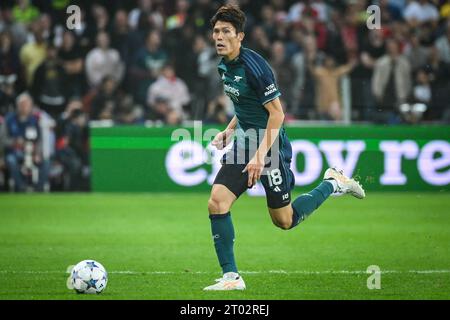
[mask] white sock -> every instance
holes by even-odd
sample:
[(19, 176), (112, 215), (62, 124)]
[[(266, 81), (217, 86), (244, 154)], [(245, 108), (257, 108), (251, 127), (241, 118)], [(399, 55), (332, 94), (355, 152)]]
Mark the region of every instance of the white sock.
[(228, 272), (224, 274), (223, 277), (223, 278), (235, 280), (239, 278), (239, 274), (234, 272)]
[(336, 180), (334, 179), (328, 179), (323, 181), (326, 181), (332, 184), (333, 188), (333, 192), (336, 192), (338, 190), (338, 186)]

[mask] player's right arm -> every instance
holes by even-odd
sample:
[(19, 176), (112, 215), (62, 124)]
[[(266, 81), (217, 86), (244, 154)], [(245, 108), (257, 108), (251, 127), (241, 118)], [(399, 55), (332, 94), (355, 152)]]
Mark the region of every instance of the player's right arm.
[(223, 149), (224, 148), (230, 143), (231, 139), (232, 136), (237, 125), (237, 120), (236, 114), (229, 123), (225, 130), (218, 133), (215, 137), (211, 143), (214, 146), (219, 150)]

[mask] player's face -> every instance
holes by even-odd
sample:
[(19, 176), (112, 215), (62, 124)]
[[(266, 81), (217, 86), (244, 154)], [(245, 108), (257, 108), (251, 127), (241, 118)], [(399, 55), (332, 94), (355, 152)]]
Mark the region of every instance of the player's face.
[(229, 22), (217, 21), (213, 29), (213, 38), (215, 42), (216, 50), (218, 55), (226, 57), (230, 59), (234, 59), (239, 53), (240, 45), (245, 33), (241, 32), (237, 33), (233, 25)]

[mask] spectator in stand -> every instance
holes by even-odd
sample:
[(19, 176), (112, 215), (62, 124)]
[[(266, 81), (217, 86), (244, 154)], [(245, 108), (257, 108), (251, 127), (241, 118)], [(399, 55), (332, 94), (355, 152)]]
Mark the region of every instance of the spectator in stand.
[(422, 103), (428, 106), (429, 108), (432, 96), (429, 76), (424, 69), (418, 69), (416, 73), (414, 86), (412, 92), (412, 103)]
[[(335, 61), (339, 64), (345, 62), (347, 58), (347, 54), (345, 42), (343, 38), (343, 31), (346, 23), (344, 18), (340, 12), (336, 10), (332, 10), (330, 14), (330, 20), (327, 26), (326, 36), (326, 40), (322, 46), (318, 46), (318, 48), (329, 54), (333, 55)], [(318, 45), (320, 43), (317, 41)]]
[(128, 16), (126, 10), (118, 10), (115, 15), (114, 23), (111, 34), (111, 47), (117, 50), (121, 56), (121, 60), (125, 62), (128, 61), (129, 50), (128, 49), (128, 33), (129, 35)]
[(252, 30), (250, 36), (250, 38), (248, 44), (248, 48), (252, 49), (259, 53), (262, 56), (267, 59), (270, 57), (271, 45), (271, 44), (264, 30), (261, 26), (255, 26)]
[(422, 45), (421, 45), (419, 37), (416, 33), (411, 34), (409, 43), (407, 47), (405, 48), (404, 53), (408, 59), (411, 66), (413, 72), (417, 71), (421, 67), (426, 63), (428, 56), (428, 49)]
[(66, 184), (67, 191), (81, 191), (83, 183), (86, 178), (86, 173), (89, 163), (87, 147), (88, 135), (87, 116), (82, 110), (82, 102), (77, 99), (72, 99), (67, 105), (66, 109), (61, 115), (58, 120), (58, 135), (55, 159), (61, 163), (68, 174), (69, 180)]
[(85, 57), (89, 50), (93, 47), (95, 43), (95, 39), (91, 42), (88, 26), (85, 9), (81, 8), (80, 9), (80, 20), (78, 26), (73, 30), (71, 30), (73, 33), (76, 39), (76, 43), (78, 46), (83, 55), (83, 57)]
[(284, 43), (285, 41), (286, 52), (289, 58), (291, 58), (296, 54), (302, 51), (304, 39), (306, 36), (303, 31), (299, 26), (297, 26), (290, 30), (289, 31), (289, 37), (285, 39)]
[(10, 32), (6, 31), (0, 32), (0, 116), (5, 115), (9, 112), (14, 110), (15, 96), (15, 90), (19, 76), (21, 72), (20, 62), (18, 54), (12, 44), (12, 40)]
[(194, 91), (198, 79), (197, 72), (197, 56), (194, 51), (195, 39), (195, 27), (186, 23), (183, 28), (177, 28), (169, 31), (167, 37), (173, 40), (169, 42), (166, 42), (173, 66), (177, 71), (177, 76), (182, 79), (187, 85), (190, 92)]
[(316, 88), (311, 66), (317, 66), (321, 65), (325, 57), (324, 53), (318, 50), (315, 37), (310, 35), (304, 37), (303, 42), (303, 50), (292, 57), (292, 63), (294, 67), (296, 76), (293, 80), (293, 111), (298, 118), (305, 119), (312, 119), (316, 118), (315, 115)]
[(286, 58), (285, 46), (282, 41), (276, 41), (272, 43), (271, 57), (269, 63), (273, 70), (280, 92), (282, 92), (286, 105), (284, 105), (287, 111), (293, 109), (290, 103), (292, 100), (292, 92), (293, 90), (292, 81), (296, 76), (292, 67), (290, 60)]
[(0, 12), (0, 32), (6, 31), (10, 32), (12, 36), (13, 46), (19, 50), (26, 42), (29, 42), (29, 30), (31, 26), (27, 24), (22, 23), (15, 20), (10, 7), (6, 6)]
[(342, 120), (342, 110), (339, 92), (339, 81), (342, 76), (350, 72), (354, 67), (356, 63), (355, 61), (341, 66), (336, 66), (334, 58), (329, 55), (325, 57), (324, 66), (318, 66), (310, 65), (311, 71), (316, 80), (316, 108), (320, 119), (337, 121)]
[(95, 87), (100, 85), (102, 81), (106, 76), (110, 76), (120, 83), (124, 74), (124, 66), (120, 58), (120, 53), (116, 50), (109, 47), (110, 43), (109, 36), (106, 32), (102, 31), (97, 34), (97, 46), (88, 53), (86, 59), (86, 64), (85, 66), (88, 82), (91, 87)]
[(63, 30), (60, 28), (58, 29), (53, 27), (51, 16), (48, 14), (44, 13), (39, 16), (38, 22), (42, 28), (42, 32), (44, 40), (46, 43), (51, 44), (58, 46), (62, 45), (61, 44), (61, 34), (56, 30)]
[(29, 0), (16, 0), (16, 5), (13, 7), (12, 12), (13, 17), (16, 22), (21, 23), (27, 25), (34, 21), (39, 17), (40, 13), (38, 8), (32, 5), (31, 1)]
[(86, 83), (84, 72), (84, 67), (83, 54), (80, 47), (76, 42), (75, 34), (71, 31), (68, 30), (63, 33), (62, 41), (62, 45), (59, 51), (59, 57), (65, 72), (68, 85), (66, 89), (67, 95), (68, 97), (77, 96), (82, 96), (86, 89)]
[(39, 22), (36, 22), (32, 24), (33, 33), (34, 37), (34, 41), (26, 44), (20, 49), (20, 60), (22, 65), (24, 69), (26, 86), (30, 87), (32, 85), (34, 73), (38, 66), (45, 60), (47, 53), (47, 45), (44, 41), (43, 32)]
[(175, 0), (175, 11), (173, 15), (167, 17), (166, 20), (166, 30), (170, 30), (178, 28), (183, 28), (188, 17), (188, 10), (190, 6), (190, 2), (186, 0)]
[[(345, 13), (344, 18), (342, 22), (340, 36), (343, 44), (344, 54), (341, 59), (343, 60), (337, 60), (339, 63), (356, 58), (358, 53), (360, 49), (358, 39), (359, 15), (359, 10), (365, 8), (361, 8), (357, 5), (349, 4)], [(332, 53), (334, 49), (330, 48), (331, 49), (330, 53)]]
[[(419, 36), (420, 42), (423, 46), (428, 47), (432, 46), (435, 43), (437, 34), (436, 32), (436, 28), (431, 25), (432, 24), (427, 23), (422, 25), (421, 24), (420, 28), (417, 28), (417, 32)], [(396, 25), (400, 28), (402, 28), (404, 37), (403, 36), (403, 41), (399, 42), (403, 45), (401, 47), (403, 51), (404, 46), (407, 42), (408, 38), (408, 33), (413, 32), (414, 29), (410, 29), (404, 24), (397, 23)]]
[(218, 97), (223, 94), (223, 87), (219, 77), (217, 75), (217, 67), (220, 57), (217, 56), (216, 51), (203, 36), (198, 35), (194, 42), (194, 52), (197, 57), (196, 66), (197, 67), (196, 74), (198, 80), (195, 84), (195, 88), (192, 93), (192, 107), (194, 112), (193, 117), (194, 120), (199, 120), (204, 119), (208, 103), (215, 100)]
[(434, 4), (433, 4), (428, 0), (420, 0), (418, 1), (410, 1), (405, 10), (403, 15), (410, 27), (414, 28), (422, 25), (426, 23), (429, 23), (436, 27), (439, 17), (439, 13), (437, 9)]
[(94, 2), (90, 7), (90, 11), (92, 20), (88, 21), (86, 31), (86, 35), (89, 39), (89, 43), (96, 43), (98, 35), (103, 32), (109, 35), (111, 30), (110, 19), (108, 12), (103, 6), (98, 4)]
[(54, 22), (55, 25), (64, 25), (67, 21), (67, 9), (71, 4), (75, 4), (74, 1), (70, 0), (52, 0), (50, 1), (44, 1), (47, 3), (45, 7), (46, 11), (50, 13)]
[(134, 96), (137, 102), (144, 104), (149, 86), (154, 82), (159, 75), (162, 68), (168, 59), (168, 54), (161, 46), (161, 36), (159, 31), (153, 30), (146, 36), (145, 47), (141, 48), (137, 53), (133, 64), (130, 69), (130, 82), (132, 83), (134, 90)]
[(445, 34), (440, 37), (436, 40), (435, 45), (439, 52), (439, 54), (442, 60), (446, 63), (450, 63), (450, 20), (449, 20), (446, 25), (446, 30)]
[(180, 123), (180, 115), (175, 111), (171, 109), (168, 99), (163, 97), (157, 97), (153, 99), (153, 103), (149, 107), (149, 120), (161, 121), (166, 124), (171, 125), (176, 125)]
[(450, 0), (447, 0), (445, 4), (443, 4), (440, 10), (440, 14), (441, 18), (446, 19), (450, 17)]
[(19, 77), (21, 70), (20, 61), (18, 53), (16, 49), (13, 45), (12, 36), (10, 32), (6, 30), (0, 33), (0, 76), (4, 76), (15, 75), (17, 79)]
[[(399, 6), (393, 3), (395, 1), (389, 0), (381, 0), (379, 1), (380, 13), (381, 11), (383, 15), (387, 13), (389, 15), (388, 19), (391, 20), (398, 21), (402, 19), (402, 11)], [(362, 1), (365, 2), (367, 1)]]
[(3, 116), (10, 112), (14, 111), (15, 97), (16, 99), (15, 83), (18, 77), (14, 74), (10, 75), (0, 75), (0, 116)]
[(186, 120), (186, 115), (184, 108), (190, 103), (190, 95), (187, 86), (184, 81), (177, 77), (174, 69), (170, 64), (166, 64), (162, 70), (161, 74), (155, 82), (149, 87), (148, 92), (147, 106), (148, 106), (150, 110), (157, 114), (158, 117), (161, 117), (159, 106), (161, 105), (158, 103), (162, 101), (167, 103), (167, 107), (166, 111), (168, 112), (166, 119), (170, 124), (178, 123), (182, 120)]
[[(150, 32), (155, 31), (159, 32), (159, 36), (161, 37), (161, 33), (163, 33), (163, 28), (157, 27), (154, 22), (151, 14), (140, 14), (139, 17), (138, 24), (135, 28), (131, 28), (127, 38), (127, 49), (129, 53), (126, 62), (128, 69), (130, 69), (136, 61), (137, 56), (140, 51), (144, 48), (146, 44), (147, 38)], [(129, 91), (133, 93), (135, 88), (134, 84), (130, 84)]]
[(261, 11), (261, 25), (263, 29), (267, 35), (270, 41), (274, 41), (276, 37), (276, 18), (274, 9), (271, 5), (267, 4), (266, 4), (262, 6)]
[(51, 160), (54, 154), (55, 150), (55, 132), (56, 122), (48, 113), (43, 110), (36, 108), (34, 113), (38, 116), (41, 135), (41, 143), (40, 147), (41, 151), (42, 159), (39, 172), (39, 179), (37, 189), (39, 191), (43, 191), (47, 192), (50, 191), (51, 187), (49, 182), (49, 178), (51, 166)]
[(5, 119), (6, 133), (5, 145), (6, 163), (8, 169), (14, 182), (14, 190), (17, 192), (26, 192), (27, 184), (25, 179), (31, 176), (33, 183), (37, 185), (39, 177), (39, 172), (42, 161), (42, 156), (40, 148), (40, 143), (41, 135), (38, 116), (33, 111), (33, 101), (31, 95), (24, 93), (17, 97), (17, 110), (8, 114)]
[(372, 115), (376, 108), (376, 102), (372, 92), (371, 82), (372, 80), (374, 67), (377, 60), (385, 54), (385, 43), (382, 29), (374, 29), (369, 31), (367, 39), (361, 46), (360, 63), (354, 70), (351, 75), (352, 77), (352, 98), (354, 101), (353, 105), (356, 112), (360, 113), (356, 118), (361, 120), (372, 121)]
[(217, 2), (209, 0), (199, 0), (195, 1), (190, 1), (191, 3), (189, 8), (188, 17), (191, 23), (195, 24), (196, 31), (197, 35), (201, 35), (203, 36), (210, 33), (210, 27), (209, 20), (215, 13), (217, 9)]
[(139, 105), (135, 105), (132, 96), (128, 94), (121, 97), (117, 104), (117, 107), (115, 113), (116, 114), (115, 119), (115, 123), (120, 124), (132, 125), (133, 124), (140, 124), (144, 123), (145, 119), (143, 109)]
[(114, 78), (110, 76), (106, 76), (103, 80), (98, 92), (93, 99), (90, 108), (90, 120), (113, 120), (117, 102), (119, 99), (119, 94), (117, 90), (118, 84)]
[(37, 69), (34, 75), (31, 91), (34, 98), (38, 103), (41, 109), (45, 110), (52, 118), (57, 119), (62, 111), (63, 112), (66, 101), (66, 90), (69, 85), (67, 82), (66, 73), (58, 57), (58, 49), (52, 45), (49, 45), (47, 49), (47, 55), (46, 59)]
[(305, 0), (307, 1), (298, 1), (290, 7), (289, 12), (289, 20), (292, 22), (297, 22), (301, 21), (304, 16), (308, 16), (316, 18), (321, 21), (327, 21), (327, 7), (325, 3), (321, 0), (317, 1)]
[(135, 8), (131, 11), (130, 12), (128, 16), (128, 23), (129, 25), (133, 30), (138, 28), (139, 21), (144, 15), (144, 17), (152, 13), (152, 0), (138, 0), (138, 7)]
[(400, 104), (404, 103), (409, 96), (411, 91), (411, 69), (410, 64), (406, 58), (400, 54), (399, 45), (395, 40), (389, 39), (386, 43), (387, 54), (376, 61), (372, 82), (372, 91), (378, 103), (378, 110), (374, 115), (374, 122), (383, 123), (396, 124), (400, 122), (398, 115), (398, 108)]
[(431, 83), (431, 89), (432, 95), (430, 107), (425, 115), (427, 120), (438, 121), (443, 118), (448, 109), (450, 111), (450, 64), (441, 59), (440, 52), (437, 47), (430, 47), (430, 55), (425, 67), (427, 73)]
[(407, 103), (400, 105), (400, 112), (401, 118), (403, 123), (412, 124), (417, 124), (421, 121), (423, 117), (425, 112), (429, 109), (431, 100), (431, 88), (428, 75), (423, 69), (418, 69), (415, 73), (414, 85), (412, 91), (411, 97), (409, 98)]
[(398, 10), (403, 11), (405, 9), (408, 0), (388, 0), (389, 4), (397, 8)]
[(215, 99), (209, 102), (206, 115), (205, 122), (209, 124), (227, 124), (232, 118), (227, 111), (229, 108), (230, 100), (226, 95), (222, 94)]

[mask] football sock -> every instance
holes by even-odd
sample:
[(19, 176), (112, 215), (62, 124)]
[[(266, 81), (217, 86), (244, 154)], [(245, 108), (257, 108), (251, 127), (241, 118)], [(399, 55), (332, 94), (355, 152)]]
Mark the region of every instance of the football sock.
[(235, 261), (233, 248), (235, 235), (232, 221), (230, 212), (224, 214), (210, 214), (211, 228), (215, 248), (218, 259), (221, 267), (224, 274), (228, 272), (238, 272), (237, 267)]
[(292, 203), (293, 212), (293, 216), (291, 228), (293, 228), (299, 224), (300, 222), (304, 220), (315, 210), (335, 191), (335, 187), (332, 181), (324, 180), (321, 184), (314, 189), (308, 193), (301, 195), (295, 199)]

